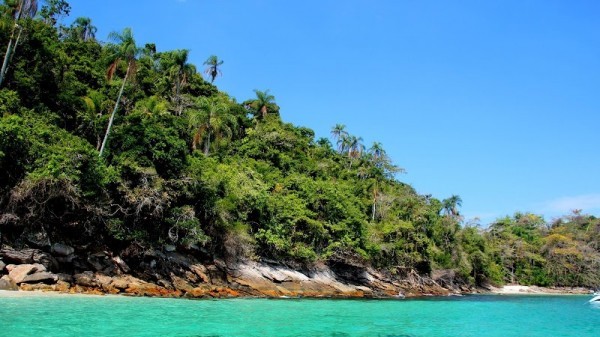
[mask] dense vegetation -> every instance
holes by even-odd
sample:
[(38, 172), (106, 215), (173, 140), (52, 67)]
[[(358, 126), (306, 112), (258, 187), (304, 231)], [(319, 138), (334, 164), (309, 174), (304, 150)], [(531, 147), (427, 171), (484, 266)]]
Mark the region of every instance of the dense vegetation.
[(0, 46), (6, 48), (0, 83), (0, 232), (5, 243), (45, 248), (56, 241), (84, 244), (105, 245), (118, 251), (134, 243), (140, 246), (173, 245), (195, 250), (209, 257), (268, 259), (295, 266), (334, 262), (367, 264), (399, 274), (410, 270), (426, 275), (437, 269), (451, 271), (457, 281), (472, 284), (518, 282), (527, 284), (596, 286), (600, 284), (600, 219), (577, 212), (550, 223), (533, 214), (521, 214), (497, 220), (486, 229), (463, 223), (458, 195), (442, 200), (420, 194), (396, 178), (402, 170), (393, 164), (379, 142), (367, 148), (341, 124), (332, 128), (331, 139), (316, 139), (312, 130), (282, 122), (275, 98), (268, 90), (255, 92), (255, 97), (240, 103), (212, 85), (221, 75), (223, 61), (211, 55), (204, 64), (207, 78), (188, 59), (188, 50), (158, 51), (156, 44), (137, 45), (130, 28), (110, 35), (108, 44), (98, 41), (90, 18), (78, 18), (69, 26), (58, 25), (59, 19), (69, 14), (69, 4), (62, 0), (47, 0), (42, 7), (32, 0), (5, 0), (0, 9)]

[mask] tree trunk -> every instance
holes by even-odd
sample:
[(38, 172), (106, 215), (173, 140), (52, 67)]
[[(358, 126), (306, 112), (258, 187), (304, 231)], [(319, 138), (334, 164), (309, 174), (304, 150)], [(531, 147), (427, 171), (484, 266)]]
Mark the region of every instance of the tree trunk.
[(207, 137), (205, 141), (204, 152), (205, 156), (208, 156), (209, 154), (210, 142), (210, 138), (211, 134), (209, 130), (207, 133)]
[(0, 70), (0, 87), (5, 79), (5, 75), (7, 70), (8, 64), (12, 54), (14, 46), (13, 47), (14, 34), (17, 27), (21, 28), (15, 23), (15, 26), (12, 31), (3, 62), (2, 67)]
[(264, 105), (262, 106), (260, 111), (263, 119), (265, 119), (267, 115), (267, 107), (268, 106)]
[(181, 80), (180, 81), (181, 75), (181, 71), (179, 71), (177, 76), (176, 83), (176, 99), (177, 111), (178, 115), (181, 115), (182, 113), (182, 108), (180, 96), (180, 92)]
[(126, 74), (123, 80), (122, 86), (121, 87), (113, 110), (110, 117), (108, 126), (100, 149), (99, 156), (101, 157), (105, 148), (108, 137), (113, 123), (114, 117), (118, 108), (120, 101), (130, 70), (132, 61), (129, 61)]
[(372, 222), (374, 222), (375, 218), (376, 207), (377, 195), (377, 188), (376, 186), (373, 192), (374, 197), (373, 197), (372, 214)]

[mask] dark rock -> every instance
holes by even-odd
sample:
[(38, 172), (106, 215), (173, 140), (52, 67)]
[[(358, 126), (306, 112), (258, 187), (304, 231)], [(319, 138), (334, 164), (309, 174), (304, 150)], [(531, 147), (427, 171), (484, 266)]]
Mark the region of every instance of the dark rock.
[(187, 268), (192, 264), (195, 262), (185, 255), (174, 252), (170, 252), (165, 254), (170, 263), (175, 264), (182, 267)]
[(73, 275), (76, 284), (81, 286), (88, 287), (96, 287), (97, 285), (95, 278), (94, 273), (90, 271), (85, 271), (85, 272), (78, 274)]
[(41, 248), (48, 248), (51, 244), (50, 239), (46, 230), (42, 227), (35, 228), (31, 227), (27, 227), (22, 234), (22, 237), (30, 244), (36, 247)]
[(104, 256), (97, 256), (97, 254), (93, 255), (88, 256), (87, 261), (96, 271), (101, 271), (105, 269), (110, 266), (110, 264), (107, 257), (103, 255)]
[(0, 255), (6, 263), (22, 264), (26, 264), (39, 263), (45, 266), (49, 270), (56, 270), (58, 267), (58, 262), (50, 255), (40, 250), (36, 249), (25, 249), (17, 250), (7, 246), (0, 251)]
[(65, 257), (70, 255), (74, 253), (75, 251), (76, 250), (72, 247), (64, 244), (58, 243), (52, 244), (51, 251), (53, 254)]
[(176, 246), (172, 245), (165, 245), (164, 248), (165, 251), (168, 252), (175, 252), (176, 250)]
[(34, 262), (37, 263), (41, 264), (45, 266), (47, 270), (55, 271), (59, 269), (59, 265), (57, 261), (54, 257), (49, 254), (44, 252), (38, 251), (38, 253), (34, 254)]
[(0, 273), (2, 273), (3, 272), (5, 267), (6, 267), (6, 265), (1, 259), (0, 261)]
[(28, 249), (16, 250), (10, 247), (6, 246), (0, 250), (0, 257), (2, 257), (4, 261), (8, 263), (21, 264), (30, 264), (34, 262), (34, 255), (39, 251), (35, 249)]
[(73, 254), (66, 256), (59, 256), (55, 258), (59, 264), (72, 264), (73, 260), (77, 257)]
[(16, 291), (19, 289), (16, 283), (12, 280), (6, 275), (1, 278), (0, 279), (0, 290), (3, 290)]
[(89, 267), (87, 263), (82, 259), (78, 258), (74, 258), (72, 261), (72, 264), (75, 269), (80, 270), (84, 270), (89, 269)]
[(73, 281), (73, 276), (69, 274), (62, 273), (58, 273), (57, 276), (59, 281), (62, 281), (68, 283), (72, 283)]

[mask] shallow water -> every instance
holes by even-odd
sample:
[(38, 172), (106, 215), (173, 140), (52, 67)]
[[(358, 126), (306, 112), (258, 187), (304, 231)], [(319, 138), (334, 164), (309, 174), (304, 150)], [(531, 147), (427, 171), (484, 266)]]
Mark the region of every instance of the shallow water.
[(587, 303), (589, 296), (477, 296), (404, 300), (352, 300), (272, 299), (192, 300), (110, 296), (32, 295), (4, 296), (0, 294), (0, 336), (179, 336), (200, 337), (233, 336), (384, 336), (388, 337), (447, 336), (581, 336), (600, 336), (600, 306)]

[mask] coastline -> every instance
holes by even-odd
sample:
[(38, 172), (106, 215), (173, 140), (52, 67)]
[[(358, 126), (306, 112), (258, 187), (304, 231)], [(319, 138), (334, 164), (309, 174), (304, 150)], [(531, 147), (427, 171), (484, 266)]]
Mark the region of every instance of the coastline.
[[(221, 291), (215, 290), (206, 293), (202, 296), (186, 296), (186, 294), (172, 293), (153, 294), (119, 293), (106, 292), (99, 289), (90, 289), (76, 288), (69, 290), (57, 290), (42, 284), (36, 284), (22, 287), (17, 290), (0, 290), (0, 298), (30, 297), (39, 296), (53, 296), (57, 297), (68, 296), (113, 296), (136, 297), (165, 298), (197, 299), (256, 298), (285, 299), (297, 299), (301, 298), (314, 299), (394, 299), (430, 297), (440, 297), (474, 295), (486, 295), (509, 296), (519, 295), (530, 296), (534, 295), (545, 296), (572, 296), (591, 295), (593, 291), (586, 288), (522, 286), (518, 285), (511, 285), (500, 287), (494, 287), (490, 290), (473, 291), (461, 293), (431, 294), (426, 293), (420, 294), (413, 293), (409, 296), (404, 297), (396, 296), (383, 296), (373, 297), (358, 293), (335, 294), (329, 293), (315, 293), (292, 296), (288, 295), (266, 295), (254, 296), (248, 295), (236, 294), (232, 288), (227, 291)], [(219, 294), (228, 294), (224, 296), (219, 296)]]
[(593, 293), (592, 289), (581, 287), (551, 287), (529, 286), (509, 284), (501, 287), (490, 287), (489, 293), (497, 295), (588, 295)]
[(456, 296), (472, 294), (527, 295), (590, 294), (592, 290), (583, 288), (547, 288), (531, 286), (509, 285), (498, 287), (475, 288), (459, 281), (451, 270), (437, 270), (428, 275), (419, 275), (415, 270), (399, 268), (395, 271), (379, 270), (348, 259), (340, 259), (305, 267), (291, 267), (272, 261), (228, 261), (220, 259), (200, 260), (193, 254), (185, 252), (153, 250), (141, 252), (142, 264), (131, 257), (126, 260), (107, 251), (75, 255), (73, 248), (66, 246), (60, 251), (55, 249), (54, 255), (35, 249), (14, 249), (7, 246), (0, 250), (0, 290), (19, 291), (15, 293), (2, 292), (0, 296), (19, 296), (22, 292), (35, 291), (64, 294), (114, 295), (181, 298), (406, 298), (437, 296)]

